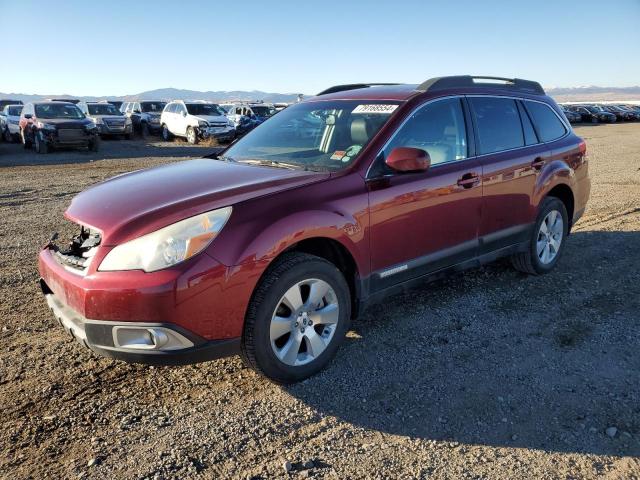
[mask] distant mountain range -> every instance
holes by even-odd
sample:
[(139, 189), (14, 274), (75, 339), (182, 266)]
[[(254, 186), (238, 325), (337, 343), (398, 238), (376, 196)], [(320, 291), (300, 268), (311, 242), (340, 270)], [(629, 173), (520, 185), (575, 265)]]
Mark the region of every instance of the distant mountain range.
[[(13, 93), (0, 93), (0, 99), (16, 99), (24, 102), (33, 101), (49, 98), (78, 98), (84, 101), (115, 100), (127, 101), (134, 100), (171, 100), (175, 99), (190, 100), (206, 100), (220, 103), (234, 101), (252, 101), (261, 100), (265, 102), (280, 103), (288, 103), (295, 102), (298, 97), (298, 93), (272, 93), (260, 91), (200, 91), (169, 88), (163, 88), (139, 93), (134, 95), (118, 96), (83, 96), (75, 97), (71, 95), (44, 95)], [(561, 88), (555, 87), (546, 89), (547, 93), (558, 101), (564, 102), (577, 101), (640, 100), (640, 86), (630, 87), (608, 87), (587, 86), (583, 87)]]
[(75, 98), (85, 101), (116, 100), (124, 101), (139, 100), (172, 100), (176, 99), (189, 100), (203, 100), (216, 102), (220, 103), (234, 101), (252, 101), (261, 100), (265, 102), (278, 103), (289, 103), (297, 101), (298, 93), (274, 93), (259, 91), (200, 91), (170, 88), (165, 88), (142, 92), (134, 95), (118, 96), (75, 96), (67, 94), (50, 94), (44, 95), (16, 93), (4, 93), (0, 92), (0, 99), (9, 99), (22, 100), (23, 102), (34, 101), (50, 98)]

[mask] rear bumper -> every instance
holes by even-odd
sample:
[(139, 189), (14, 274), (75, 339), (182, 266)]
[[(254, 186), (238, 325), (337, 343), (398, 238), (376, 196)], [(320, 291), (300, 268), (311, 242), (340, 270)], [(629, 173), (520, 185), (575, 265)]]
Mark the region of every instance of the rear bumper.
[[(129, 322), (118, 322), (89, 320), (68, 306), (49, 289), (45, 282), (41, 279), (41, 286), (49, 307), (60, 324), (75, 340), (85, 347), (100, 355), (132, 363), (139, 363), (155, 365), (183, 365), (212, 360), (237, 354), (240, 350), (240, 338), (235, 338), (220, 340), (207, 340), (185, 329), (171, 323)], [(167, 349), (153, 350), (153, 342), (149, 341), (149, 346), (138, 344), (138, 348), (128, 348), (120, 343), (118, 333), (121, 329), (145, 333), (147, 338), (153, 338), (149, 333), (159, 332), (163, 335), (181, 339), (182, 344), (172, 343)]]

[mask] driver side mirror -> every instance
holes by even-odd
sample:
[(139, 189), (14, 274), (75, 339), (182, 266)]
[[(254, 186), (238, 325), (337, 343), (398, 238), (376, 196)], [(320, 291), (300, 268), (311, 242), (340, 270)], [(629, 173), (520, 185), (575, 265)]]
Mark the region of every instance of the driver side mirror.
[(409, 147), (397, 147), (390, 152), (385, 161), (386, 165), (396, 172), (420, 172), (425, 171), (430, 167), (431, 163), (429, 154), (425, 150)]
[(183, 110), (181, 113), (182, 116), (185, 117), (187, 116), (187, 112)]

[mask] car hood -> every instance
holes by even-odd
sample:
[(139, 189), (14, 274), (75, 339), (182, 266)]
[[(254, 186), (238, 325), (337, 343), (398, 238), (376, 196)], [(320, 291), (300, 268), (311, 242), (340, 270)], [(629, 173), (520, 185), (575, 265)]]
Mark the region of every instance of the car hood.
[(208, 122), (219, 123), (225, 123), (229, 120), (226, 116), (222, 115), (215, 115), (211, 116), (207, 115), (199, 115), (195, 116), (196, 119)]
[(210, 159), (197, 159), (134, 172), (118, 176), (94, 186), (76, 196), (65, 213), (69, 220), (102, 231), (102, 245), (116, 245), (153, 231), (188, 217), (214, 209), (236, 204), (243, 201), (319, 181), (329, 177), (329, 173), (294, 170), (231, 163)]

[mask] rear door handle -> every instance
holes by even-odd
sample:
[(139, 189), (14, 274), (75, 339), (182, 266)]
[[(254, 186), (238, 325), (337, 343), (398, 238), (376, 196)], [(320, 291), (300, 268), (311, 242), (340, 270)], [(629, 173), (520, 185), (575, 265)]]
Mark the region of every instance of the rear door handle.
[(546, 164), (545, 159), (538, 157), (533, 161), (531, 165), (534, 169), (539, 170)]
[(461, 186), (464, 188), (470, 188), (479, 183), (479, 176), (475, 173), (470, 172), (465, 174), (457, 180), (457, 185)]

